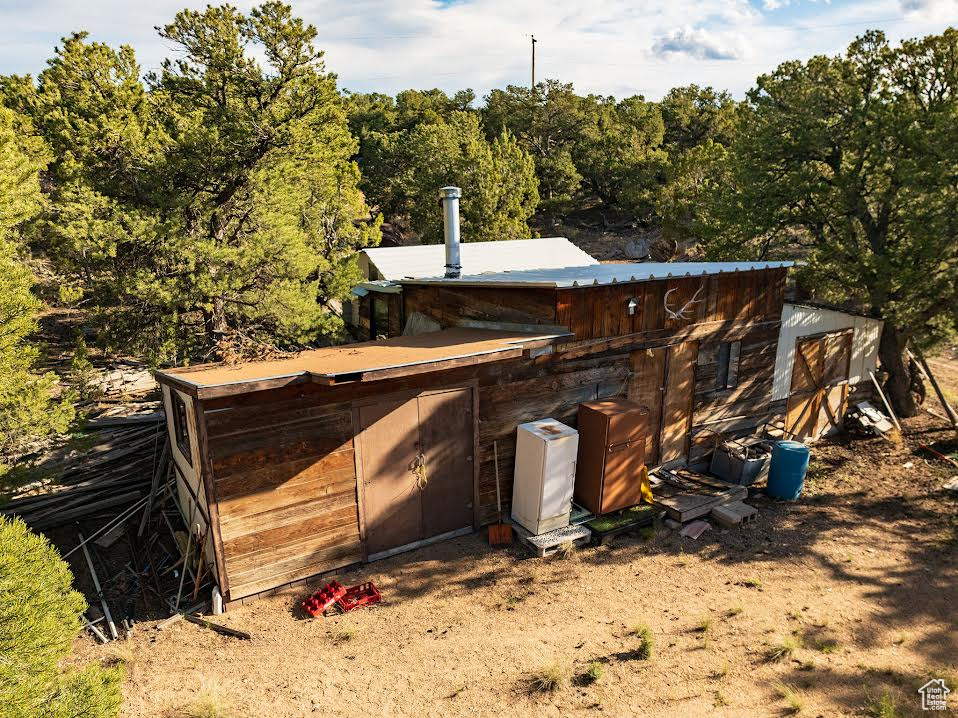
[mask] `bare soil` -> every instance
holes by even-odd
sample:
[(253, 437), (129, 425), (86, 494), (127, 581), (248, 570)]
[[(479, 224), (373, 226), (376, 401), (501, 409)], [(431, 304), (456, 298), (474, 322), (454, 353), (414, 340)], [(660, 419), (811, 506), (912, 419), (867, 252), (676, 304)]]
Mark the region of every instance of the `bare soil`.
[[(956, 452), (954, 434), (926, 415), (909, 421), (903, 442), (844, 438), (815, 446), (805, 493), (793, 504), (755, 497), (758, 521), (740, 529), (712, 529), (695, 541), (660, 526), (648, 536), (624, 536), (605, 547), (581, 549), (568, 559), (531, 559), (520, 547), (490, 548), (479, 533), (362, 567), (338, 577), (346, 584), (373, 579), (385, 594), (382, 605), (335, 617), (308, 619), (298, 608), (304, 593), (281, 594), (232, 611), (217, 620), (253, 634), (251, 642), (230, 638), (184, 622), (161, 632), (142, 622), (130, 642), (117, 648), (79, 640), (79, 660), (127, 658), (124, 717), (183, 716), (199, 700), (212, 698), (229, 715), (282, 717), (328, 715), (440, 716), (569, 715), (663, 716), (673, 715), (772, 716), (791, 712), (779, 681), (795, 690), (803, 716), (879, 715), (877, 704), (886, 694), (901, 715), (922, 715), (917, 687), (934, 676), (954, 682), (958, 666), (958, 499), (941, 487), (958, 470), (918, 449), (918, 443), (932, 444), (943, 453)], [(529, 688), (536, 671), (556, 663), (562, 680), (555, 692), (537, 693)], [(633, 628), (648, 625), (655, 643), (651, 659), (641, 660)], [(602, 664), (602, 677), (594, 683), (573, 680), (593, 662)], [(794, 649), (774, 662), (769, 656), (788, 644)]]
[[(928, 358), (929, 365), (940, 385), (948, 401), (954, 406), (958, 403), (958, 345), (946, 349), (937, 356)], [(928, 404), (935, 410), (940, 411), (939, 405), (932, 389), (928, 386)]]

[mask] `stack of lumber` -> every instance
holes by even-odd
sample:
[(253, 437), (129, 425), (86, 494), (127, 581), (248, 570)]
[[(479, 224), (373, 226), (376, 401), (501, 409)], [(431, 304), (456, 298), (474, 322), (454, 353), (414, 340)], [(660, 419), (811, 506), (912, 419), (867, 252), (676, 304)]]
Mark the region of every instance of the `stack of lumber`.
[(0, 515), (20, 517), (35, 530), (46, 530), (105, 512), (115, 513), (123, 507), (131, 505), (148, 495), (154, 482), (154, 472), (159, 479), (165, 477), (167, 456), (164, 450), (165, 437), (161, 411), (151, 411), (127, 416), (100, 415), (86, 425), (87, 435), (77, 441), (84, 447), (68, 446), (49, 452), (32, 468), (41, 480), (26, 487), (0, 508)]
[(671, 519), (683, 523), (709, 514), (714, 507), (746, 499), (748, 491), (746, 487), (725, 482), (713, 477), (682, 467), (670, 469), (659, 468), (651, 478), (655, 506), (666, 511)]

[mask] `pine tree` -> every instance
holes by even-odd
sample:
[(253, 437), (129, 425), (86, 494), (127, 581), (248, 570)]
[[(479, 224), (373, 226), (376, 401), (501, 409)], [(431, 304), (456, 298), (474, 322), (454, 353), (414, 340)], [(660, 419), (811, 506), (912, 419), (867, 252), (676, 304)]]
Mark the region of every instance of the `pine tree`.
[(806, 252), (808, 262), (800, 270), (803, 281), (825, 299), (855, 303), (885, 323), (879, 351), (883, 368), (891, 375), (885, 388), (900, 415), (910, 416), (917, 412), (904, 350), (910, 341), (925, 349), (958, 334), (958, 188), (958, 30), (890, 46), (883, 33), (870, 32), (853, 42), (843, 55), (783, 63), (774, 72), (761, 76), (740, 108), (742, 127), (733, 145), (729, 180), (718, 197), (715, 228), (708, 245), (715, 257), (751, 257)]
[(25, 119), (16, 117), (12, 111), (0, 107), (0, 475), (8, 458), (23, 449), (29, 442), (54, 432), (65, 431), (73, 416), (72, 408), (66, 399), (56, 400), (57, 380), (53, 374), (36, 372), (35, 367), (39, 357), (38, 349), (28, 340), (36, 328), (36, 318), (42, 303), (32, 294), (33, 276), (24, 261), (25, 249), (19, 238), (19, 228), (40, 210), (42, 203), (39, 182), (39, 171), (47, 161), (48, 151), (42, 142), (25, 136)]
[(108, 718), (119, 714), (122, 671), (118, 668), (105, 669), (95, 664), (76, 670), (60, 672), (59, 662), (70, 654), (73, 642), (81, 629), (80, 616), (87, 606), (83, 596), (71, 588), (72, 576), (67, 565), (45, 538), (31, 532), (21, 520), (0, 517), (0, 668), (0, 716), (14, 718)]
[(197, 355), (225, 355), (235, 343), (258, 342), (285, 344), (329, 341), (343, 330), (335, 309), (357, 275), (352, 258), (357, 248), (378, 242), (378, 222), (359, 222), (370, 214), (357, 187), (359, 173), (350, 159), (355, 149), (334, 77), (323, 70), (322, 53), (314, 47), (315, 29), (292, 16), (289, 6), (270, 1), (245, 14), (227, 5), (180, 13), (159, 32), (178, 52), (144, 83), (132, 49), (88, 42), (82, 33), (68, 38), (36, 82), (10, 77), (5, 83), (6, 102), (30, 114), (56, 154), (50, 169), (50, 205), (37, 225), (33, 243), (50, 257), (71, 291), (96, 309), (101, 342), (112, 348), (147, 355), (157, 361), (181, 361)]

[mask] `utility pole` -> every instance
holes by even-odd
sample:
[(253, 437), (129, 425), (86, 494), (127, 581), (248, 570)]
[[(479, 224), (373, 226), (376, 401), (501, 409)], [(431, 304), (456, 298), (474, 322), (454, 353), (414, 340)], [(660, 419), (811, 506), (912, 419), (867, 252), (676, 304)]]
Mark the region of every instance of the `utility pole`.
[(535, 87), (535, 50), (536, 40), (534, 36), (535, 35), (531, 35), (531, 51), (532, 49), (531, 58), (531, 87), (534, 91)]

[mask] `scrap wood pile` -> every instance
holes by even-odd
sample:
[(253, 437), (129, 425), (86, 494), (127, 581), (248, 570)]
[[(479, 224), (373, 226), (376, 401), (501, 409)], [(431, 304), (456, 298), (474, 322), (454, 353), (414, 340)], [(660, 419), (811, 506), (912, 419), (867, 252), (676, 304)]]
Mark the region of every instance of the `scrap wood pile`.
[[(146, 514), (147, 506), (134, 507), (106, 522), (87, 536), (76, 533), (76, 544), (63, 555), (68, 559), (75, 554), (73, 568), (78, 577), (86, 573), (92, 582), (93, 596), (85, 621), (92, 634), (103, 643), (131, 633), (138, 619), (173, 615), (174, 619), (188, 618), (208, 607), (213, 578), (203, 552), (204, 537), (188, 530), (173, 502), (172, 481), (162, 486), (150, 508), (153, 512)], [(215, 631), (220, 627), (207, 625)]]
[[(85, 428), (87, 435), (73, 443), (47, 452), (30, 467), (30, 472), (42, 478), (24, 487), (0, 509), (0, 514), (20, 517), (35, 530), (47, 530), (101, 514), (115, 515), (126, 507), (143, 502), (168, 472), (169, 455), (165, 443), (163, 416), (154, 402), (133, 407), (147, 409), (123, 415), (106, 412), (89, 421)], [(86, 448), (77, 448), (76, 443), (86, 444)]]

